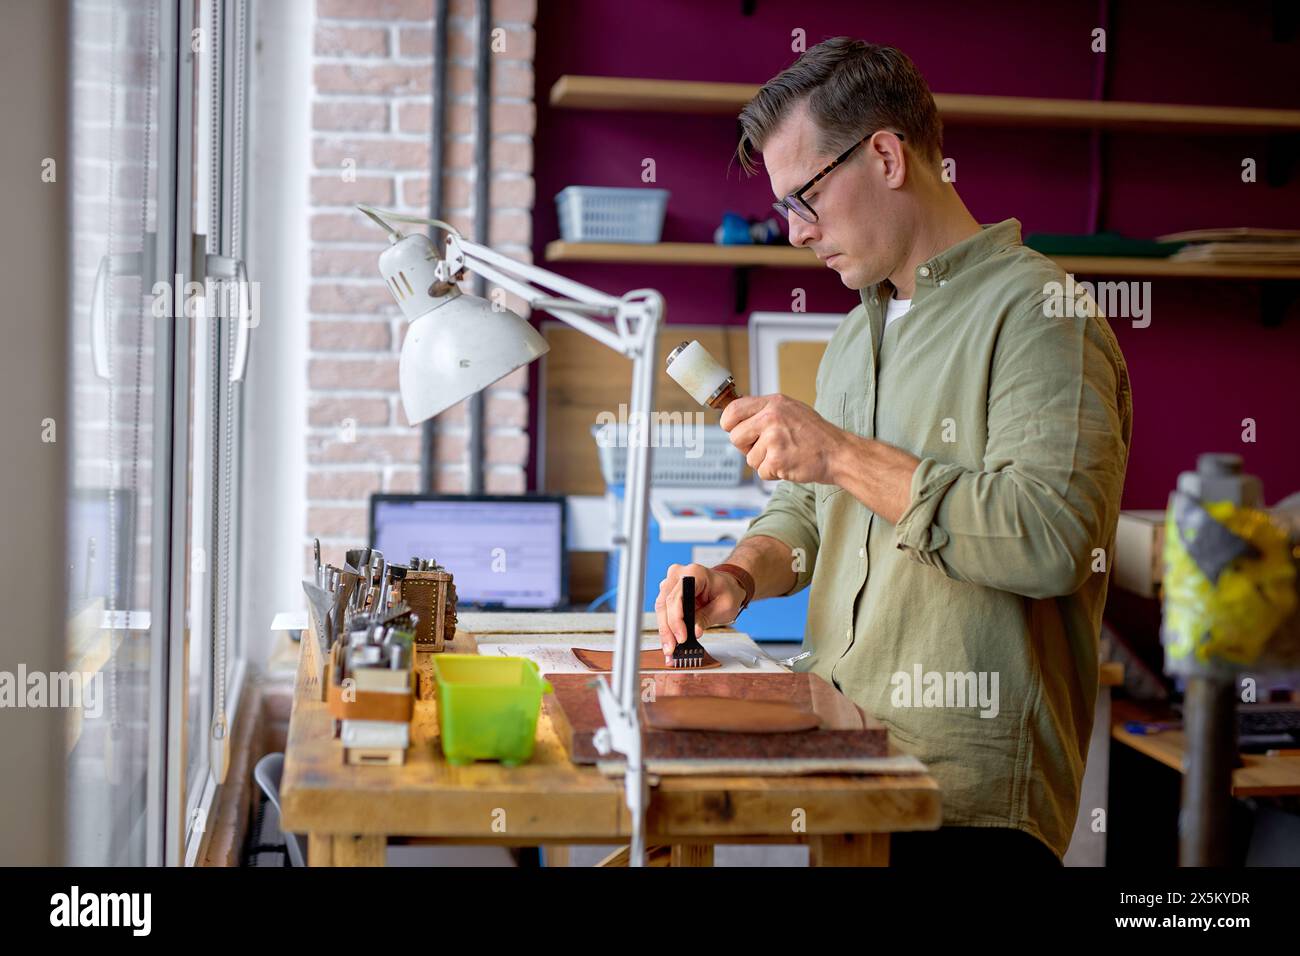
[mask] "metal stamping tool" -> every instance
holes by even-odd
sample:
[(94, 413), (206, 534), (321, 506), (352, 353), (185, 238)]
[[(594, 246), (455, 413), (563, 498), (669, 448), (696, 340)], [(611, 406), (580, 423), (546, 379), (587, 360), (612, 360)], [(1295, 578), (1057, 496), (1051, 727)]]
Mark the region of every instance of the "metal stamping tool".
[(333, 617), (335, 626), (335, 634), (340, 631), (346, 615), (351, 608), (351, 597), (356, 581), (356, 576), (341, 568), (337, 574), (337, 583), (333, 589), (334, 599)]
[(330, 613), (333, 601), (333, 596), (323, 588), (309, 581), (304, 580), (303, 585), (308, 601), (309, 610), (318, 638), (322, 644), (323, 648), (328, 648), (333, 642), (334, 632), (333, 623)]
[(387, 563), (381, 551), (376, 550), (372, 552), (368, 572), (367, 588), (369, 592), (371, 585), (375, 588), (371, 606), (373, 611), (378, 615), (386, 610), (387, 601), (386, 594)]
[(676, 646), (673, 652), (673, 667), (697, 667), (703, 663), (705, 650), (695, 637), (695, 578), (687, 576), (681, 579), (682, 589), (682, 605), (684, 624), (687, 635), (686, 641)]
[(324, 586), (323, 573), (323, 569), (321, 557), (321, 547), (319, 538), (315, 538), (313, 547), (315, 571), (315, 581), (318, 586)]
[(357, 596), (364, 600), (365, 591), (362, 584), (363, 574), (356, 566), (346, 564), (342, 574), (343, 584), (343, 590), (347, 595), (346, 603), (348, 611), (356, 610), (362, 605)]
[(403, 565), (390, 563), (387, 567), (385, 587), (393, 606), (398, 606), (403, 601), (402, 592), (402, 584), (409, 569)]
[(353, 671), (358, 667), (373, 667), (382, 664), (382, 650), (379, 646), (367, 645), (353, 648), (349, 656), (349, 666)]
[(797, 662), (811, 656), (812, 651), (805, 651), (790, 657), (779, 659), (775, 659), (760, 649), (760, 656), (746, 653), (741, 654), (741, 662), (746, 666), (752, 668), (760, 666), (763, 661), (767, 661), (789, 669)]

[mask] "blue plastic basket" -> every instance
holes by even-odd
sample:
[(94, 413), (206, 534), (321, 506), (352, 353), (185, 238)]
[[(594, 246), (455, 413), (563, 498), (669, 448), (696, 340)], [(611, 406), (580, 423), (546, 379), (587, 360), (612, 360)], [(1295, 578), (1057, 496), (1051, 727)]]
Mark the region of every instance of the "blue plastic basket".
[(556, 198), (561, 237), (566, 242), (601, 242), (656, 243), (661, 237), (669, 191), (655, 188), (623, 188), (580, 186), (571, 186), (559, 191)]

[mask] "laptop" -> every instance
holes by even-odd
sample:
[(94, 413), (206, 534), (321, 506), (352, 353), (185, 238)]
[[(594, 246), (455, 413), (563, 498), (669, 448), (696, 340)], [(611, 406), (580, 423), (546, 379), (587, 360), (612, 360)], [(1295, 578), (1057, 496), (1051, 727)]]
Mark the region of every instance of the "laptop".
[(389, 561), (404, 565), (414, 556), (435, 560), (453, 574), (459, 607), (467, 609), (537, 611), (565, 610), (568, 604), (565, 498), (561, 496), (517, 495), (376, 494), (371, 496), (369, 546), (381, 550)]

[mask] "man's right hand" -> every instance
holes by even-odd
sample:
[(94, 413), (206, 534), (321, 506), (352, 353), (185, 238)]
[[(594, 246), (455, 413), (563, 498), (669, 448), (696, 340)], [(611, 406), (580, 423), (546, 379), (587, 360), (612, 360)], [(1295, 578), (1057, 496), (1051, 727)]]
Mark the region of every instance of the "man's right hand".
[(737, 617), (745, 598), (745, 589), (736, 578), (727, 573), (713, 570), (700, 564), (673, 565), (667, 569), (666, 577), (661, 583), (655, 609), (659, 633), (666, 662), (670, 660), (677, 644), (685, 642), (687, 638), (682, 610), (682, 577), (695, 578), (696, 614), (696, 637), (700, 637), (706, 627), (729, 624)]

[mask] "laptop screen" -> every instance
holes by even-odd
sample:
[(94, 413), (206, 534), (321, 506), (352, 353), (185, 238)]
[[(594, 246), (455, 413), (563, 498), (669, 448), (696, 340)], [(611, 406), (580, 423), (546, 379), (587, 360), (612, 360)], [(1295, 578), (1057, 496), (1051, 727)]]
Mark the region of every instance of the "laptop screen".
[(520, 609), (556, 609), (566, 605), (565, 505), (563, 497), (507, 496), (373, 495), (371, 503), (371, 546), (382, 551), (391, 562), (404, 564), (414, 556), (436, 560), (453, 574), (459, 604)]

